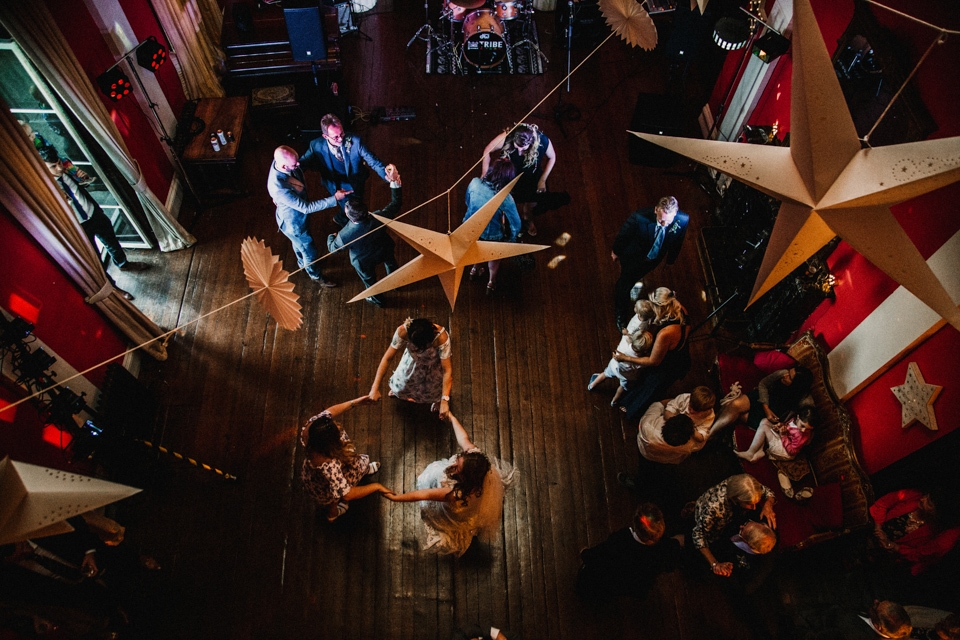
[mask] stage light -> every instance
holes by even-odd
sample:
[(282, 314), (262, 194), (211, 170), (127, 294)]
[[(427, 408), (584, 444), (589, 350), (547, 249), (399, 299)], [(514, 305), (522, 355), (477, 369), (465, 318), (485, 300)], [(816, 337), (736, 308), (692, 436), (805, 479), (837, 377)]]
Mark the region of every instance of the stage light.
[(145, 69), (155, 72), (161, 67), (166, 60), (167, 56), (167, 51), (165, 47), (157, 41), (154, 36), (150, 36), (140, 44), (137, 48), (136, 56), (138, 64)]
[(723, 17), (717, 21), (713, 35), (713, 39), (717, 45), (723, 49), (728, 51), (740, 49), (747, 45), (751, 35), (751, 30), (749, 22), (731, 17)]
[(768, 63), (777, 58), (788, 50), (790, 45), (790, 41), (782, 35), (769, 28), (765, 34), (756, 40), (753, 46), (753, 54), (757, 56), (763, 63)]
[(102, 92), (114, 101), (118, 101), (130, 94), (132, 87), (129, 79), (123, 71), (116, 66), (101, 74), (97, 79), (98, 85)]

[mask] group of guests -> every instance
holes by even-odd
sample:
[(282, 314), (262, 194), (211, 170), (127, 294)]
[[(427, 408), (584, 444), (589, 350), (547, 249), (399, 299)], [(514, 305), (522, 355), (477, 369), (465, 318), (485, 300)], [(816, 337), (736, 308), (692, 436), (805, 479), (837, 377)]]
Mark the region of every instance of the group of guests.
[[(328, 522), (333, 522), (348, 510), (350, 502), (378, 493), (393, 502), (419, 502), (424, 526), (424, 547), (443, 553), (461, 555), (469, 548), (475, 536), (494, 533), (500, 524), (505, 489), (513, 483), (517, 473), (510, 464), (487, 456), (472, 442), (463, 426), (449, 409), (452, 378), (450, 338), (446, 329), (426, 319), (408, 319), (398, 327), (382, 359), (368, 395), (329, 407), (309, 420), (301, 431), (300, 441), (307, 451), (300, 476), (305, 489), (325, 511)], [(380, 464), (359, 453), (337, 420), (346, 412), (362, 404), (377, 402), (381, 398), (380, 387), (391, 361), (400, 350), (403, 356), (389, 380), (389, 395), (401, 401), (431, 405), (441, 419), (449, 421), (460, 451), (449, 458), (431, 463), (418, 476), (415, 490), (399, 494), (378, 482), (360, 483), (380, 470)]]
[[(301, 157), (288, 145), (277, 147), (268, 177), (268, 191), (276, 206), (276, 221), (281, 232), (291, 241), (298, 264), (320, 287), (331, 288), (337, 284), (324, 276), (318, 262), (320, 255), (309, 229), (309, 214), (336, 207), (334, 220), (340, 231), (329, 235), (326, 246), (330, 252), (347, 249), (351, 263), (366, 288), (371, 287), (377, 280), (376, 270), (381, 263), (387, 275), (398, 267), (394, 243), (376, 216), (393, 219), (402, 207), (401, 179), (395, 165), (382, 163), (355, 135), (346, 133), (340, 119), (328, 113), (321, 120), (322, 136), (310, 142), (308, 151)], [(545, 184), (556, 161), (556, 154), (550, 139), (535, 125), (519, 124), (492, 139), (485, 150), (481, 177), (473, 179), (467, 188), (465, 221), (471, 217), (494, 195), (517, 176), (521, 177), (481, 235), (482, 241), (515, 242), (525, 230), (528, 235), (537, 235), (533, 217), (570, 202), (567, 192), (549, 193)], [(364, 185), (371, 170), (391, 186), (391, 202), (371, 215), (364, 201)], [(308, 197), (303, 169), (318, 171), (329, 194), (325, 199), (313, 200)], [(487, 294), (496, 290), (499, 261), (491, 261), (486, 265), (475, 265), (470, 273), (471, 279), (481, 278), (488, 270)], [(381, 296), (369, 296), (365, 300), (379, 307), (385, 306)]]

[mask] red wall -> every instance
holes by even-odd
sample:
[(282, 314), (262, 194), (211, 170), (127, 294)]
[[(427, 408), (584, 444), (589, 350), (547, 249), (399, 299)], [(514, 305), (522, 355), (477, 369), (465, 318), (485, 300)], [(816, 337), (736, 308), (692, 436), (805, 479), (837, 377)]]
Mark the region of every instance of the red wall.
[[(82, 371), (124, 351), (127, 343), (124, 337), (93, 307), (84, 302), (83, 296), (61, 269), (25, 231), (6, 209), (0, 206), (0, 255), (17, 257), (6, 262), (0, 282), (0, 306), (27, 319), (36, 326), (34, 334), (77, 370)], [(101, 386), (106, 368), (100, 367), (85, 376), (95, 385)]]
[[(960, 332), (946, 326), (846, 403), (859, 427), (864, 465), (869, 474), (877, 471), (956, 429), (960, 412), (960, 390), (946, 377), (960, 359)], [(842, 241), (827, 263), (839, 280), (834, 301), (823, 302), (800, 330), (813, 329), (832, 349), (899, 286)], [(893, 213), (926, 259), (960, 228), (960, 184), (956, 184), (892, 207)], [(937, 47), (919, 70), (915, 82), (923, 101), (940, 128), (930, 138), (960, 135), (956, 105), (960, 103), (960, 84), (953, 79), (960, 62), (960, 42), (952, 39)], [(890, 388), (904, 383), (908, 362), (917, 362), (928, 383), (945, 386), (935, 404), (940, 430), (932, 433), (919, 424), (905, 430), (901, 429), (901, 409)], [(790, 76), (792, 64), (788, 53), (780, 63), (748, 123), (761, 125), (779, 122), (781, 135), (789, 130)], [(872, 9), (878, 20), (906, 45), (913, 62), (919, 59), (937, 32), (879, 9)], [(829, 52), (833, 51), (853, 12), (852, 1), (815, 0), (811, 1)], [(941, 3), (892, 0), (886, 4), (936, 25), (954, 29), (960, 28), (960, 14)]]
[[(138, 103), (129, 96), (118, 102), (113, 102), (97, 90), (98, 94), (112, 116), (132, 156), (139, 164), (149, 187), (160, 200), (164, 201), (172, 181), (173, 168), (165, 153), (164, 147), (155, 134), (153, 116), (143, 111)], [(81, 3), (64, 0), (47, 0), (47, 5), (94, 88), (98, 76), (113, 65), (115, 61), (96, 23)], [(137, 37), (143, 39), (152, 34), (166, 47), (165, 39), (147, 0), (126, 0), (121, 3)], [(185, 100), (176, 72), (172, 64), (168, 62), (158, 72), (160, 84), (174, 112), (178, 113)], [(137, 69), (145, 75), (151, 71)], [(171, 136), (176, 132), (168, 131)]]

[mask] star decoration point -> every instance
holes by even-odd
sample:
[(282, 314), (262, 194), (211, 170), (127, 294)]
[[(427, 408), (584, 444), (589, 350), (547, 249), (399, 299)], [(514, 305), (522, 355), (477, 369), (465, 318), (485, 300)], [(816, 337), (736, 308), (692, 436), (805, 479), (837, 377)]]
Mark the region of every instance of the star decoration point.
[(916, 422), (920, 422), (930, 430), (937, 431), (938, 427), (935, 411), (933, 404), (943, 387), (926, 383), (916, 362), (910, 362), (908, 368), (904, 384), (890, 388), (902, 405), (902, 428), (906, 428)]
[(438, 276), (451, 307), (454, 308), (463, 272), (466, 266), (549, 249), (549, 245), (536, 245), (507, 242), (485, 241), (478, 239), (521, 176), (517, 176), (449, 235), (375, 215), (380, 222), (389, 227), (421, 254), (349, 301), (354, 302), (434, 276)]
[[(960, 331), (960, 309), (895, 218), (888, 207), (960, 180), (960, 136), (870, 148), (862, 148), (809, 0), (794, 0), (792, 111), (794, 119), (790, 148), (671, 137), (633, 132), (637, 136), (726, 173), (782, 202), (749, 303), (753, 303), (837, 236)], [(750, 167), (737, 166), (720, 158), (741, 155), (753, 160)]]

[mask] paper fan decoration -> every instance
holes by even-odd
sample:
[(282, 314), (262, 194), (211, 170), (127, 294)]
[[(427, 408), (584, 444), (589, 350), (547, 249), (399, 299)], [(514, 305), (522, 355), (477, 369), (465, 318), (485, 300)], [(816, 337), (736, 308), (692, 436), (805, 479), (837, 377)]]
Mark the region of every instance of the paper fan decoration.
[(633, 132), (637, 136), (720, 171), (782, 202), (749, 303), (752, 304), (837, 235), (960, 331), (960, 310), (888, 207), (960, 180), (960, 136), (863, 149), (809, 0), (794, 0), (793, 58), (791, 110), (791, 145), (782, 147), (660, 136)]
[(604, 18), (613, 31), (632, 46), (639, 46), (646, 50), (652, 50), (656, 48), (658, 36), (655, 24), (646, 10), (635, 0), (600, 0), (599, 5)]
[(354, 302), (437, 275), (440, 279), (452, 310), (455, 304), (463, 271), (466, 266), (534, 252), (549, 248), (548, 245), (533, 245), (504, 242), (481, 241), (479, 238), (502, 203), (520, 177), (514, 179), (451, 234), (444, 234), (378, 216), (374, 216), (416, 249), (421, 255), (404, 265), (349, 301)]
[(137, 488), (48, 468), (15, 461), (6, 456), (0, 462), (0, 545), (36, 538), (70, 532), (74, 529), (65, 521), (69, 518), (111, 503), (139, 492)]
[(294, 285), (289, 280), (289, 273), (283, 268), (278, 256), (272, 254), (263, 241), (248, 237), (241, 244), (241, 257), (244, 268), (244, 273), (251, 287), (256, 293), (258, 300), (277, 321), (280, 326), (289, 330), (296, 330), (302, 325), (301, 306), (298, 302), (298, 296), (294, 292)]

